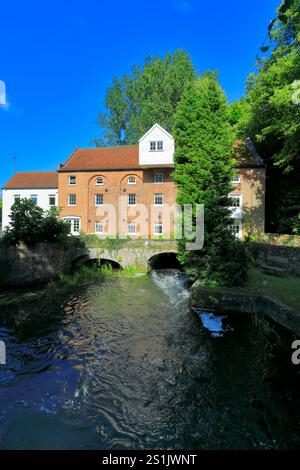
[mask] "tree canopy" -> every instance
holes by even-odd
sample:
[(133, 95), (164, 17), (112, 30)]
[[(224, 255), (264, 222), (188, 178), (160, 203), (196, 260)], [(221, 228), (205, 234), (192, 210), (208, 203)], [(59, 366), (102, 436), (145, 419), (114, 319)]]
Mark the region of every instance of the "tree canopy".
[(33, 245), (39, 242), (53, 242), (66, 240), (66, 238), (70, 232), (70, 226), (68, 222), (58, 219), (56, 210), (45, 211), (40, 207), (33, 203), (31, 199), (24, 198), (16, 201), (11, 208), (10, 225), (4, 230), (4, 234), (1, 241), (8, 244), (17, 244), (22, 242), (28, 245)]
[(190, 85), (184, 93), (178, 107), (175, 119), (174, 134), (176, 141), (174, 180), (178, 183), (178, 203), (182, 205), (187, 204), (204, 204), (205, 218), (204, 228), (205, 232), (205, 240), (204, 249), (198, 252), (186, 251), (183, 242), (180, 247), (181, 259), (186, 267), (201, 277), (203, 281), (212, 284), (234, 285), (244, 281), (246, 270), (246, 263), (242, 248), (240, 243), (229, 230), (228, 226), (231, 220), (228, 195), (231, 189), (232, 168), (234, 163), (232, 155), (232, 147), (234, 135), (229, 119), (229, 108), (224, 93), (217, 80), (216, 74), (208, 72)]
[(172, 54), (168, 53), (162, 60), (158, 57), (147, 57), (143, 66), (135, 66), (130, 74), (126, 74), (119, 78), (114, 78), (112, 86), (107, 91), (105, 102), (106, 111), (99, 114), (98, 123), (103, 134), (102, 138), (95, 139), (94, 143), (98, 146), (103, 145), (120, 145), (136, 143), (141, 136), (157, 122), (169, 132), (173, 132), (174, 117), (178, 103), (187, 84), (194, 79), (195, 74), (193, 65), (188, 55), (182, 50), (177, 50)]
[(291, 232), (300, 211), (299, 203), (300, 193), (299, 186), (300, 154), (300, 27), (300, 0), (284, 0), (278, 10), (277, 17), (269, 24), (268, 35), (269, 43), (261, 48), (266, 56), (258, 59), (257, 66), (257, 73), (250, 73), (247, 84), (247, 96), (238, 104), (233, 104), (231, 112), (233, 124), (237, 127), (238, 132), (241, 137), (250, 137), (267, 165), (268, 183), (267, 215), (269, 216), (269, 229), (289, 233)]

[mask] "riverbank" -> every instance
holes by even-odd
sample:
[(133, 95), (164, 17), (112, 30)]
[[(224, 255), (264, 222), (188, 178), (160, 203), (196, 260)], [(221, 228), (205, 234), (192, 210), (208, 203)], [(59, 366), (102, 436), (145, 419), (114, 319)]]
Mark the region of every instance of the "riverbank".
[(287, 328), (296, 334), (300, 336), (300, 299), (299, 278), (293, 277), (279, 277), (266, 274), (254, 268), (250, 268), (248, 275), (248, 279), (245, 286), (236, 288), (212, 288), (201, 285), (201, 281), (196, 281), (191, 288), (190, 293), (190, 305), (225, 313), (234, 312), (253, 315), (266, 315), (276, 322)]

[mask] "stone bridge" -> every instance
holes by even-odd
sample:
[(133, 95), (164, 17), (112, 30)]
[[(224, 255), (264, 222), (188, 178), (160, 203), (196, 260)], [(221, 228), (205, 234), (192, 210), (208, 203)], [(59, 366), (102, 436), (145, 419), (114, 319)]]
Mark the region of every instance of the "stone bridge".
[(73, 261), (77, 264), (81, 264), (89, 262), (91, 260), (98, 260), (100, 262), (108, 261), (123, 268), (134, 266), (140, 272), (145, 272), (152, 268), (161, 267), (175, 267), (179, 266), (176, 256), (178, 252), (177, 249), (177, 241), (145, 240), (109, 240), (107, 239), (103, 241), (103, 246), (97, 247), (92, 247), (88, 248), (88, 253), (83, 254)]

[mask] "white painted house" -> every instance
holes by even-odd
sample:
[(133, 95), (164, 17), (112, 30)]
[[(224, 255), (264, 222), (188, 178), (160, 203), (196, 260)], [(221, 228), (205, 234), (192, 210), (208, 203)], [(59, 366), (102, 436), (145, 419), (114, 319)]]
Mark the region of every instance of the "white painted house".
[(173, 167), (174, 165), (175, 142), (173, 136), (159, 125), (155, 124), (139, 141), (139, 165), (145, 167)]
[(44, 210), (49, 210), (52, 206), (57, 206), (58, 200), (58, 179), (57, 172), (17, 172), (5, 185), (2, 191), (2, 198), (3, 202), (2, 213), (2, 230), (10, 224), (10, 215), (12, 206), (17, 199), (30, 198), (36, 204)]

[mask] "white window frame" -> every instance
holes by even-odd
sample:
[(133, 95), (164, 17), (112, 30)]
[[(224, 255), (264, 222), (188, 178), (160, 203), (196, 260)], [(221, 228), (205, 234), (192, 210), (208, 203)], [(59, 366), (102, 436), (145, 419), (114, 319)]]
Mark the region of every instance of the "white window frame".
[[(68, 195), (68, 206), (71, 207), (76, 207), (77, 203), (77, 197), (75, 192), (75, 194), (73, 193), (69, 194)], [(71, 203), (71, 196), (75, 196), (75, 204)]]
[[(63, 217), (63, 220), (69, 221), (71, 225), (71, 234), (74, 235), (78, 235), (80, 234), (81, 226), (81, 218), (76, 216), (66, 216), (68, 217)], [(74, 224), (75, 222), (78, 223), (78, 231), (74, 231)]]
[[(137, 199), (137, 195), (132, 193), (131, 193), (129, 194), (128, 195), (128, 206), (132, 206), (130, 207), (136, 206)], [(133, 197), (134, 195), (134, 198), (135, 202), (133, 203), (130, 202), (130, 198)]]
[[(95, 234), (103, 234), (104, 232), (104, 226), (103, 222), (99, 221), (96, 221), (95, 224)], [(97, 231), (97, 226), (98, 224), (102, 227), (100, 231), (98, 229)]]
[(163, 151), (164, 149), (164, 141), (162, 140), (156, 142), (157, 151)]
[[(95, 181), (95, 185), (99, 186), (104, 185), (104, 178), (102, 176), (98, 176)], [(98, 180), (101, 180), (101, 182), (98, 182)]]
[(230, 193), (229, 197), (231, 200), (236, 199), (234, 200), (239, 200), (239, 204), (238, 206), (230, 204), (230, 208), (235, 209), (241, 209), (242, 207), (242, 195), (240, 194), (233, 194), (235, 193), (231, 194)]
[[(136, 235), (136, 223), (134, 222), (129, 222), (128, 225), (127, 229), (128, 231), (128, 235)], [(135, 231), (131, 231), (130, 229), (130, 226), (133, 226), (134, 230)]]
[[(31, 201), (36, 205), (38, 205), (38, 195), (36, 194), (31, 194), (30, 197)], [(33, 198), (36, 199), (36, 202), (33, 201)]]
[(240, 183), (240, 176), (241, 175), (237, 174), (232, 178), (231, 182), (232, 184), (236, 184)]
[[(127, 184), (130, 185), (136, 185), (136, 177), (134, 176), (129, 176), (127, 180)], [(133, 181), (130, 181), (131, 180)]]
[(149, 148), (150, 152), (162, 152), (164, 149), (164, 141), (162, 140), (158, 140), (160, 141), (150, 141), (150, 143)]
[[(163, 201), (164, 197), (163, 193), (155, 193), (154, 196), (154, 206), (161, 207), (163, 206)], [(161, 203), (157, 203), (156, 200), (157, 197), (162, 199), (160, 200), (162, 201)]]
[[(95, 207), (99, 207), (104, 205), (104, 195), (100, 193), (99, 194), (95, 194)], [(97, 198), (99, 195), (102, 199), (102, 202), (101, 203), (97, 203)]]
[[(156, 222), (158, 223), (154, 223), (154, 235), (158, 235), (159, 236), (163, 235), (163, 224), (160, 222)], [(161, 226), (161, 233), (160, 230), (158, 233), (157, 230), (157, 226)]]
[[(163, 184), (164, 180), (164, 175), (161, 171), (160, 173), (155, 173), (154, 176), (154, 183), (157, 184)], [(161, 181), (156, 181), (157, 176), (160, 176), (161, 177)]]
[[(71, 186), (76, 186), (77, 182), (77, 178), (76, 175), (69, 175), (68, 178), (68, 185)], [(75, 178), (75, 182), (71, 182), (72, 177), (74, 180)]]
[[(238, 238), (240, 239), (242, 238), (242, 234), (243, 226), (242, 222), (239, 220), (234, 219), (232, 223), (228, 225), (228, 229)], [(233, 232), (233, 227), (237, 227), (238, 228), (238, 232)]]
[(13, 194), (14, 202), (14, 203), (18, 200), (22, 199), (21, 198), (21, 195), (19, 194), (15, 194), (14, 196)]
[[(55, 207), (56, 205), (56, 195), (54, 194), (48, 194), (48, 203), (49, 207)], [(50, 204), (50, 199), (53, 198), (54, 198), (54, 204)]]

